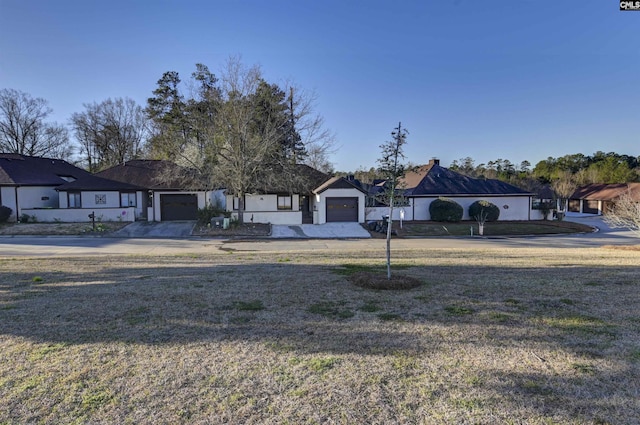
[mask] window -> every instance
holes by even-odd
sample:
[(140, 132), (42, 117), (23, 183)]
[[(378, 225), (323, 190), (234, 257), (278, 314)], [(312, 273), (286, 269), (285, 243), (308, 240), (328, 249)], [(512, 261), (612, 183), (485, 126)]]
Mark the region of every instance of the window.
[(233, 200), (233, 210), (235, 211), (239, 210), (240, 198), (238, 197), (234, 197)]
[(95, 197), (95, 204), (97, 205), (106, 204), (106, 194), (96, 194)]
[(277, 200), (277, 206), (278, 210), (291, 210), (292, 208), (292, 199), (291, 195), (278, 195)]
[(68, 208), (81, 208), (81, 196), (80, 192), (68, 192)]
[(135, 207), (137, 206), (136, 199), (136, 193), (134, 192), (123, 192), (119, 195), (121, 195), (121, 207)]

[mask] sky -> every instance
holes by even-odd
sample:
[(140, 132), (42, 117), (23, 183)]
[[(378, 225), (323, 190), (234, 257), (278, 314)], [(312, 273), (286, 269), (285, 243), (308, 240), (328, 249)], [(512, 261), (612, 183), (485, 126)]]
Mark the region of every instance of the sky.
[(458, 158), (471, 157), (478, 164), (501, 158), (517, 164), (577, 153), (588, 155), (601, 151), (640, 156), (640, 11), (620, 11), (618, 0), (559, 1), (555, 0), (407, 0), (403, 1), (355, 0), (125, 0), (0, 0), (0, 88), (16, 89), (47, 100), (54, 111), (50, 119), (67, 125), (72, 113), (85, 111), (83, 105), (126, 96), (145, 106), (164, 71), (177, 71), (185, 82), (200, 62), (217, 75), (229, 57), (241, 57), (243, 64), (260, 66), (267, 81), (275, 83), (290, 81), (316, 95), (315, 112), (324, 118), (325, 128), (335, 134), (336, 151), (330, 158), (339, 172), (377, 166), (381, 144), (391, 139), (391, 131), (400, 124), (409, 131), (404, 152), (408, 161), (418, 165), (437, 157), (445, 167)]

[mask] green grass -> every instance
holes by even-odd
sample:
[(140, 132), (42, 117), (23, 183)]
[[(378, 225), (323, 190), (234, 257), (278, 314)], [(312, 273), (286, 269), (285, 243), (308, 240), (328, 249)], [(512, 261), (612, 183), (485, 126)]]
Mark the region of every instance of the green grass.
[(471, 314), (475, 311), (474, 310), (468, 307), (464, 306), (454, 305), (449, 305), (451, 306), (446, 306), (444, 309), (448, 314), (456, 316), (462, 316)]
[(233, 302), (233, 306), (236, 310), (241, 311), (259, 311), (265, 309), (264, 303), (260, 300), (253, 300), (248, 302), (242, 301), (237, 301)]

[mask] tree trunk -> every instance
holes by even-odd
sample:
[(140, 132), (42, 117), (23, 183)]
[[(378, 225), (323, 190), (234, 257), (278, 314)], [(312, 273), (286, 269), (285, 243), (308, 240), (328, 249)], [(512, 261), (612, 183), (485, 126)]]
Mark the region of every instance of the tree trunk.
[(390, 244), (391, 240), (392, 226), (393, 202), (393, 198), (391, 198), (389, 212), (389, 216), (387, 224), (386, 247), (387, 271), (387, 277), (390, 281), (391, 277), (391, 248)]
[(238, 197), (238, 220), (239, 224), (244, 224), (244, 212), (245, 208), (244, 201), (244, 194), (243, 194)]

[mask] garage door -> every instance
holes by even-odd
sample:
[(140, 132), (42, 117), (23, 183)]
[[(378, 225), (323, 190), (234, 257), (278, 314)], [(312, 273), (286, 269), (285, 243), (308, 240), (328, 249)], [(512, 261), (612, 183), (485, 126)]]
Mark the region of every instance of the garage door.
[(165, 194), (160, 196), (161, 214), (161, 220), (164, 221), (187, 220), (196, 220), (198, 210), (197, 195), (191, 194), (173, 194), (169, 195)]
[(358, 222), (358, 197), (352, 198), (326, 198), (326, 222)]

